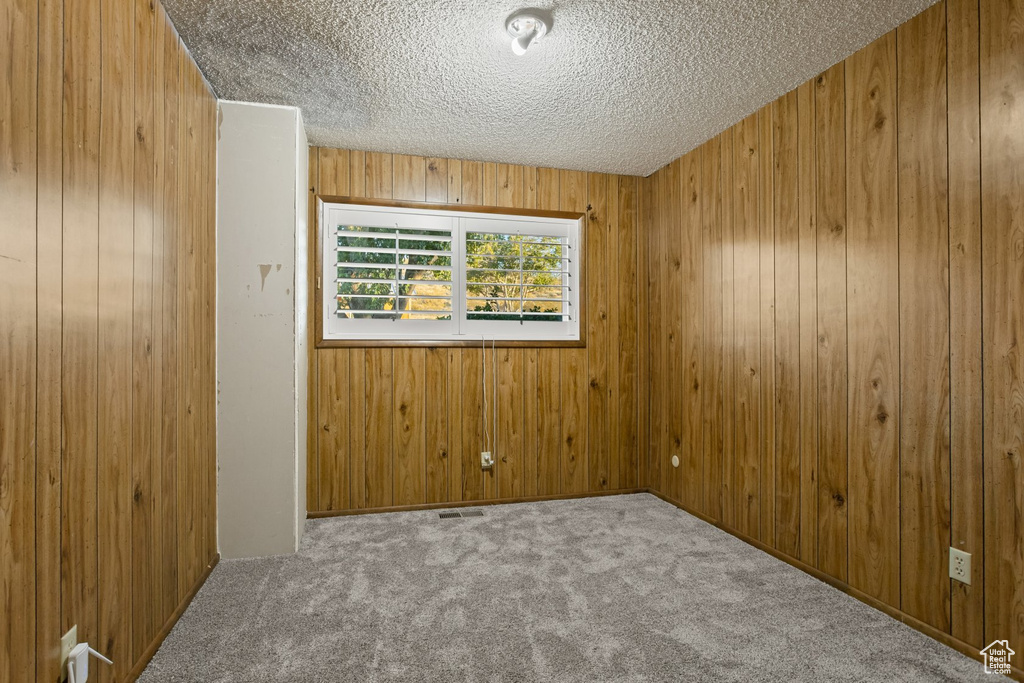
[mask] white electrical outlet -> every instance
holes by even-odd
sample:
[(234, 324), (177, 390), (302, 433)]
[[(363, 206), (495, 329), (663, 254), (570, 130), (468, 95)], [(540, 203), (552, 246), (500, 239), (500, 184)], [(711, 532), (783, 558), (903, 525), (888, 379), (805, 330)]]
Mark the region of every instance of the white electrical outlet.
[(970, 554), (951, 547), (949, 555), (949, 577), (968, 585), (971, 585), (971, 556)]
[(481, 453), (481, 467), (484, 469), (489, 469), (493, 466), (494, 462), (492, 453), (486, 451)]
[(61, 652), (60, 656), (61, 668), (61, 682), (67, 679), (67, 660), (72, 650), (77, 644), (77, 625), (74, 625), (61, 639)]

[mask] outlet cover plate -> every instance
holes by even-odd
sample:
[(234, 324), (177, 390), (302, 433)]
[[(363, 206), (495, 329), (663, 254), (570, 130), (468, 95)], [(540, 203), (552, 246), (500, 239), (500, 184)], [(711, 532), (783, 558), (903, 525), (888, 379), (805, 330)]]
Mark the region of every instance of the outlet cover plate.
[(950, 548), (949, 561), (949, 577), (967, 585), (971, 585), (971, 555), (955, 548)]
[(67, 677), (67, 668), (66, 663), (72, 649), (78, 644), (77, 637), (77, 625), (73, 625), (67, 633), (62, 636), (61, 641), (61, 652), (60, 656), (61, 668), (61, 681), (65, 681)]

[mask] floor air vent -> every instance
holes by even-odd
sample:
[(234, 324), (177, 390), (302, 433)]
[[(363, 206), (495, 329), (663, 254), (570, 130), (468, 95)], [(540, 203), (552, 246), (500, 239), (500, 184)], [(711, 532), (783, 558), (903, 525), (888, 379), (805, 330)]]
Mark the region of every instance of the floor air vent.
[(469, 510), (461, 512), (463, 517), (480, 517), (484, 516), (484, 512), (481, 510)]
[(439, 513), (439, 519), (447, 519), (458, 518), (462, 517), (461, 513), (457, 511), (447, 511)]

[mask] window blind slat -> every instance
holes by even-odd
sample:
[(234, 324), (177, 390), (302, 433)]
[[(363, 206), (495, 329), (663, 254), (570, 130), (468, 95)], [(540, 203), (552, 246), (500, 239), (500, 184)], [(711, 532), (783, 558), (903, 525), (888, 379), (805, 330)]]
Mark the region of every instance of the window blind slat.
[[(349, 278), (348, 278), (336, 278), (335, 283), (352, 284), (392, 284), (397, 281), (392, 279)], [(396, 282), (403, 285), (419, 285), (442, 286), (452, 286), (453, 282), (444, 280), (416, 280), (400, 279)], [(543, 285), (543, 287), (557, 287), (560, 285)]]
[[(562, 288), (571, 290), (572, 286), (568, 284), (553, 283), (549, 284), (539, 284), (527, 282), (523, 285), (529, 288), (546, 289)], [(467, 287), (475, 287), (498, 286), (504, 287), (509, 286), (522, 286), (517, 283), (512, 284), (499, 282), (473, 282), (467, 283)]]
[[(388, 239), (393, 241), (395, 237), (395, 230), (393, 229), (387, 232), (370, 232), (338, 229), (337, 233), (338, 239), (370, 239), (377, 240)], [(453, 238), (449, 231), (438, 231), (436, 235), (427, 235), (400, 231), (398, 234), (401, 241), (447, 242), (451, 242)]]
[(472, 310), (466, 312), (469, 317), (496, 317), (501, 316), (504, 318), (511, 316), (527, 318), (534, 317), (541, 317), (547, 319), (556, 318), (567, 320), (571, 319), (571, 315), (566, 312), (555, 311), (549, 312), (538, 312), (528, 311), (524, 312), (518, 311), (496, 311)]
[[(364, 310), (338, 311), (337, 314), (342, 317), (357, 317), (394, 318), (409, 315), (426, 315), (451, 316), (454, 311), (448, 310), (390, 310)], [(352, 314), (351, 316), (345, 314)]]
[[(382, 294), (339, 294), (337, 299), (395, 299), (394, 291)], [(434, 300), (442, 301), (451, 298), (443, 295), (423, 295), (401, 294), (397, 298), (404, 299), (411, 299)]]
[[(500, 269), (476, 268), (467, 267), (467, 272), (481, 272), (485, 271), (503, 273), (509, 273), (538, 274), (561, 275), (567, 277), (571, 277), (572, 275), (570, 271), (556, 271), (534, 270), (511, 271)], [(471, 281), (466, 284), (477, 284)]]
[[(467, 301), (517, 301), (532, 302), (555, 303), (561, 303), (565, 300), (560, 298), (528, 297), (495, 297), (487, 296), (485, 297), (467, 297)], [(437, 297), (426, 297), (429, 298), (439, 298)]]
[(396, 249), (392, 248), (371, 248), (364, 246), (340, 246), (336, 248), (337, 252), (342, 253), (389, 254), (393, 254), (397, 253), (401, 255), (414, 256), (430, 255), (431, 256), (446, 256), (450, 258), (454, 254), (450, 251), (434, 250), (417, 250), (405, 248)]
[[(353, 262), (337, 262), (337, 268), (348, 270), (394, 270), (397, 264), (391, 263), (375, 263)], [(403, 264), (401, 263), (397, 265), (398, 270), (429, 271), (437, 271), (452, 272), (452, 267), (450, 266)], [(394, 278), (387, 278), (388, 281), (394, 281)], [(421, 280), (417, 282), (430, 282)]]

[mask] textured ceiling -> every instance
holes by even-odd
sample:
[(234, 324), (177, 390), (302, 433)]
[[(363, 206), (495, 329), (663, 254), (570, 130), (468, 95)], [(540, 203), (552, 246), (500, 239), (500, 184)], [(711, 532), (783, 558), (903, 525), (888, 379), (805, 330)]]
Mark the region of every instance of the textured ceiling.
[(538, 4), (554, 16), (550, 34), (523, 57), (513, 55), (503, 23), (512, 12), (530, 4), (487, 0), (163, 0), (176, 26), (220, 98), (300, 106), (313, 145), (647, 175), (926, 8), (935, 0), (550, 0)]

